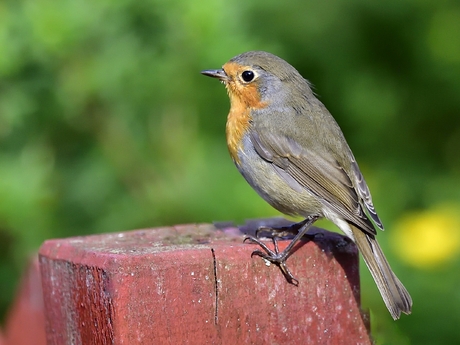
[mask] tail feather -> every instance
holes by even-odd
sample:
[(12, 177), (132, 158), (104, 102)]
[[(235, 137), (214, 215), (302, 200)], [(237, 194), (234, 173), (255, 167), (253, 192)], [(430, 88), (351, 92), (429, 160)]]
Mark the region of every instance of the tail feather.
[(349, 224), (351, 228), (356, 245), (363, 256), (364, 260), (372, 275), (381, 294), (385, 304), (394, 319), (399, 319), (401, 313), (410, 314), (412, 307), (412, 300), (407, 290), (393, 272), (380, 247), (376, 239), (365, 233), (353, 225)]

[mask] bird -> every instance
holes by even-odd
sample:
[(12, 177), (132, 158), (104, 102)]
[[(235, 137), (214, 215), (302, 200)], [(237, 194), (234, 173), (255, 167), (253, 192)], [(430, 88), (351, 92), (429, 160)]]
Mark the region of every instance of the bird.
[[(248, 236), (244, 239), (259, 244), (262, 250), (253, 251), (253, 255), (258, 255), (278, 265), (290, 283), (299, 284), (286, 265), (286, 261), (297, 241), (301, 239), (316, 220), (323, 218), (329, 219), (348, 237), (356, 244), (376, 284), (386, 306), (394, 320), (399, 320), (401, 313), (410, 314), (412, 309), (412, 297), (392, 270), (376, 238), (377, 229), (384, 230), (383, 225), (374, 207), (370, 191), (353, 154), (337, 122), (312, 90), (312, 85), (291, 65), (280, 57), (264, 51), (248, 51), (232, 58), (220, 69), (202, 70), (202, 74), (220, 80), (226, 88), (230, 101), (230, 108), (226, 124), (226, 136), (229, 153), (235, 165), (252, 188), (273, 207), (286, 215), (304, 217), (303, 221), (289, 227), (271, 229), (274, 246), (272, 250), (256, 236)], [(288, 233), (294, 233), (295, 237), (283, 251), (279, 252), (275, 238), (284, 236)]]

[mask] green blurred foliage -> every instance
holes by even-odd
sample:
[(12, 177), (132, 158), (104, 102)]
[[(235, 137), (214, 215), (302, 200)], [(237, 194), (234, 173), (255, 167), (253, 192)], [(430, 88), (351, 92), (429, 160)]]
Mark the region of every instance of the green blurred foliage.
[[(4, 315), (27, 258), (45, 239), (189, 222), (206, 222), (278, 215), (255, 194), (232, 165), (226, 149), (224, 130), (228, 101), (223, 86), (198, 74), (201, 69), (217, 68), (233, 56), (248, 50), (265, 49), (286, 59), (316, 86), (315, 90), (341, 126), (369, 183), (377, 207), (391, 234), (392, 223), (409, 211), (429, 209), (445, 202), (460, 206), (460, 3), (456, 1), (392, 0), (381, 3), (361, 0), (342, 1), (265, 1), (103, 0), (24, 0), (0, 2), (0, 307)], [(369, 275), (363, 271), (363, 304), (372, 310), (373, 333), (379, 344), (451, 344), (459, 342), (460, 300), (459, 256), (435, 269), (421, 271), (397, 259), (384, 234), (380, 239), (396, 271), (414, 297), (414, 314), (393, 323)]]

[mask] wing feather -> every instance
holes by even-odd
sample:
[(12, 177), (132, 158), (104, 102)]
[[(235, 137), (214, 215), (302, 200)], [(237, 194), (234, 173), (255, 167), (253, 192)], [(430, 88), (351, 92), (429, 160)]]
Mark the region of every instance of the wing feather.
[[(319, 155), (312, 149), (302, 147), (294, 140), (285, 136), (276, 135), (268, 131), (258, 131), (254, 129), (251, 133), (251, 140), (257, 153), (265, 160), (271, 163), (279, 174), (293, 189), (298, 190), (299, 185), (313, 194), (326, 206), (351, 223), (360, 228), (368, 234), (375, 235), (376, 231), (363, 209), (364, 204), (373, 220), (379, 220), (375, 223), (381, 228), (381, 223), (373, 207), (368, 188), (358, 168), (357, 172), (361, 179), (356, 186), (345, 170), (332, 155)], [(364, 195), (367, 199), (360, 196)]]

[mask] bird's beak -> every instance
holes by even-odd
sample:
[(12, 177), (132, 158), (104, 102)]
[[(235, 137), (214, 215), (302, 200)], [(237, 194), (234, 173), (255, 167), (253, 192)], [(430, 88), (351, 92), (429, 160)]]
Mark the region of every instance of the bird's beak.
[(211, 77), (216, 78), (223, 82), (224, 82), (228, 81), (228, 77), (224, 70), (222, 69), (219, 69), (215, 70), (205, 70), (201, 71), (201, 74)]

